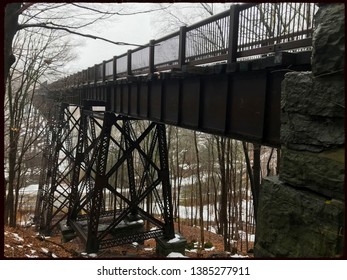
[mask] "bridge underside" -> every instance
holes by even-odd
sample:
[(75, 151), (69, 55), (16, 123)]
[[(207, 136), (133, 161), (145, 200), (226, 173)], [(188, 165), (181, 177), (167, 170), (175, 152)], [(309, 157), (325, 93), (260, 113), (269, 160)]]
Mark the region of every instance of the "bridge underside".
[(311, 69), (310, 60), (311, 52), (289, 53), (284, 52), (256, 60), (202, 67), (194, 66), (188, 66), (178, 71), (164, 72), (142, 76), (132, 76), (114, 81), (92, 83), (68, 89), (64, 92), (51, 90), (51, 96), (61, 96), (71, 104), (82, 104), (83, 100), (92, 100), (105, 101), (111, 111), (121, 115), (163, 123), (214, 134), (275, 147), (280, 145), (280, 110), (281, 82), (288, 71), (307, 71)]

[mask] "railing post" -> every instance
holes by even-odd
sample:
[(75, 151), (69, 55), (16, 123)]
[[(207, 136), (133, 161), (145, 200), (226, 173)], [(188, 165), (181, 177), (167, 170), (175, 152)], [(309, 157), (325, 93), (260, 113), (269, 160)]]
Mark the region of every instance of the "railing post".
[(106, 61), (104, 60), (102, 64), (102, 82), (105, 82), (106, 80)]
[(230, 8), (230, 20), (229, 39), (228, 56), (227, 63), (229, 64), (235, 62), (236, 62), (237, 54), (238, 39), (239, 21), (239, 5), (232, 5)]
[(98, 83), (97, 82), (97, 64), (95, 64), (94, 67), (94, 84)]
[(90, 82), (91, 71), (91, 67), (88, 67), (87, 72), (87, 84), (89, 85), (91, 81)]
[(130, 76), (132, 75), (131, 62), (132, 64), (131, 58), (132, 52), (133, 51), (129, 50), (127, 52), (127, 75)]
[(83, 74), (84, 76), (83, 71), (84, 70), (80, 71), (80, 75), (78, 85), (80, 86), (84, 84), (84, 78)]
[(154, 68), (154, 53), (155, 49), (154, 44), (155, 46), (155, 40), (150, 40), (149, 45), (149, 73), (152, 74), (153, 74), (155, 69)]
[(181, 28), (180, 26), (179, 39), (179, 48), (178, 63), (178, 67), (181, 68), (185, 64), (186, 52), (186, 31), (187, 27), (186, 26), (182, 26)]
[(113, 56), (113, 81), (116, 81), (117, 77), (117, 56)]

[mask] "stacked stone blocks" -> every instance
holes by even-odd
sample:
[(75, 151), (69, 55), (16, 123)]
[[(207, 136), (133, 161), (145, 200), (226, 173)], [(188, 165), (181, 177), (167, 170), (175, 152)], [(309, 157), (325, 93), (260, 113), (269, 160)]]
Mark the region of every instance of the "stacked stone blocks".
[(344, 151), (344, 119), (345, 111), (344, 76), (344, 4), (323, 4), (315, 16), (315, 29), (313, 39), (312, 64), (312, 72), (290, 72), (286, 74), (282, 86), (281, 107), (282, 111), (281, 122), (281, 140), (282, 144), (280, 170), (279, 177), (265, 178), (261, 186), (257, 223), (257, 230), (255, 252), (255, 257), (296, 257), (305, 258), (338, 257), (343, 253), (344, 215)]

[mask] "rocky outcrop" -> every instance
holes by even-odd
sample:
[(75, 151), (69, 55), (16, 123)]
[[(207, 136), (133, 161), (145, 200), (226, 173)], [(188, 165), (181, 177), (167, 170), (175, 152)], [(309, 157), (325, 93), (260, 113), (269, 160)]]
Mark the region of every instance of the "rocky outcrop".
[(261, 187), (258, 212), (262, 214), (258, 214), (255, 253), (257, 258), (267, 257), (288, 258), (305, 258), (336, 257), (341, 254), (343, 245), (342, 224), (344, 211), (343, 204), (340, 200), (328, 199), (320, 195), (309, 192), (304, 189), (297, 189), (290, 186), (279, 180), (278, 177), (270, 177), (265, 179)]
[(297, 188), (308, 189), (329, 198), (340, 199), (344, 197), (344, 172), (345, 168), (344, 163), (344, 149), (339, 149), (329, 150), (317, 153), (306, 151), (298, 151), (282, 147), (282, 154), (280, 172), (280, 179), (290, 185), (297, 187)]
[(345, 20), (344, 16), (345, 12), (344, 7), (344, 3), (338, 3), (340, 4), (322, 5), (314, 17), (315, 23), (315, 31), (313, 35), (312, 69), (313, 74), (317, 76), (323, 74), (340, 71), (344, 70), (345, 34)]
[(344, 130), (340, 129), (344, 126), (344, 116), (345, 112), (344, 105), (344, 79), (342, 75), (335, 75), (328, 77), (317, 78), (310, 72), (295, 72), (286, 74), (285, 79), (282, 84), (282, 94), (281, 107), (282, 111), (281, 122), (281, 142), (292, 149), (319, 152), (326, 149), (340, 147), (344, 145)]
[(345, 135), (344, 128), (345, 103), (344, 84), (344, 4), (323, 4), (315, 16), (315, 29), (313, 39), (312, 66), (312, 72), (291, 72), (286, 74), (282, 84), (281, 101), (281, 137), (282, 147), (279, 177), (270, 177), (263, 180), (259, 196), (255, 252), (255, 257), (278, 257), (305, 258), (336, 257), (341, 255), (343, 251), (344, 231), (344, 204), (345, 156), (344, 142)]

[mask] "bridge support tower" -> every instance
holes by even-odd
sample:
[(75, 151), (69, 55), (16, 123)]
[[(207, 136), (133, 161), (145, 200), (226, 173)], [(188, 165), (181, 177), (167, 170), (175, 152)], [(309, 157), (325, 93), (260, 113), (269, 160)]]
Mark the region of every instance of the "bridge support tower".
[(47, 169), (42, 177), (41, 195), (36, 211), (41, 218), (40, 225), (41, 234), (50, 235), (53, 230), (60, 228), (66, 235), (64, 240), (68, 240), (77, 235), (84, 242), (86, 251), (91, 254), (108, 247), (159, 237), (169, 240), (175, 237), (174, 230), (172, 208), (172, 198), (169, 174), (168, 154), (165, 125), (147, 121), (141, 121), (107, 111), (106, 103), (102, 101), (84, 101), (83, 106), (70, 105), (65, 103), (61, 104), (59, 116), (48, 140), (47, 153), (52, 153), (47, 165)]

